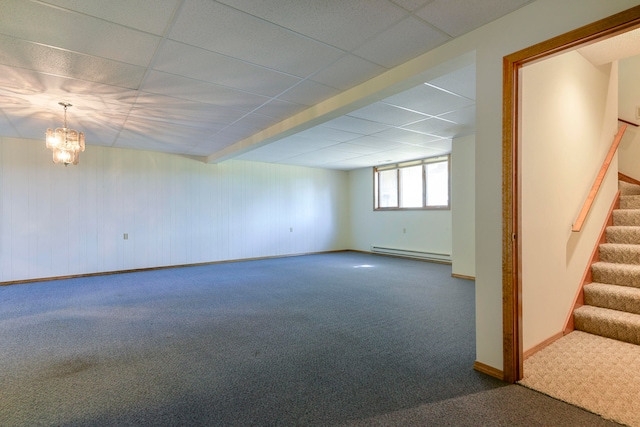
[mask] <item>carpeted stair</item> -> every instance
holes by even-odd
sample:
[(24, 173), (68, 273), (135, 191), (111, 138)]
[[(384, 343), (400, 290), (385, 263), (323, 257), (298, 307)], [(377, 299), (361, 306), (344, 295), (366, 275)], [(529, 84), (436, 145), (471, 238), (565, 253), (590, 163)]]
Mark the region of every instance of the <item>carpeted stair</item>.
[(605, 337), (640, 345), (640, 185), (619, 181), (620, 194), (620, 208), (613, 211), (613, 226), (607, 227), (606, 234), (606, 243), (599, 245), (600, 261), (592, 265), (592, 282), (584, 287), (584, 305), (574, 310), (574, 321), (575, 329)]

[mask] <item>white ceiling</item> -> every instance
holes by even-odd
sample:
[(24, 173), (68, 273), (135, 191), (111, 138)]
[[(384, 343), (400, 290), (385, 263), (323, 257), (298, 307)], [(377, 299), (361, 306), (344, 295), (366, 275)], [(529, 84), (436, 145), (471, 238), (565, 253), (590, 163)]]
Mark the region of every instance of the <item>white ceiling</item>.
[(452, 138), (475, 132), (475, 68), (472, 62), (413, 88), (338, 117), (315, 116), (314, 126), (292, 135), (289, 131), (270, 137), (266, 145), (256, 135), (301, 112), (314, 112), (314, 106), (459, 36), (531, 2), (527, 0), (223, 0), (0, 0), (0, 136), (42, 139), (47, 128), (61, 126), (63, 111), (58, 102), (73, 103), (68, 112), (69, 126), (85, 132), (89, 151), (92, 145), (149, 150), (215, 159), (223, 149), (229, 158), (341, 169), (349, 169), (449, 152)]

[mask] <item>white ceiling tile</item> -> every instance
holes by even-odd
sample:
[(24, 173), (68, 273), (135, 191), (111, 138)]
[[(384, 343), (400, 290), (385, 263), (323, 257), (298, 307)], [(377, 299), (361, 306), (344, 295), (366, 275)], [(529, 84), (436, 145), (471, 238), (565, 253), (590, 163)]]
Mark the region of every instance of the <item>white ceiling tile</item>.
[(302, 154), (288, 158), (287, 162), (291, 161), (297, 164), (317, 165), (361, 156), (358, 154), (333, 150), (328, 148)]
[(435, 79), (426, 82), (431, 85), (470, 99), (475, 100), (476, 88), (476, 71), (475, 64), (471, 64), (467, 66), (451, 72)]
[(260, 106), (255, 112), (261, 114), (272, 117), (279, 120), (282, 120), (302, 111), (308, 107), (302, 105), (296, 104), (278, 99), (273, 99)]
[(81, 117), (85, 119), (97, 116), (106, 111), (118, 111), (126, 113), (131, 107), (131, 101), (135, 99), (136, 91), (118, 87), (85, 81), (38, 73), (34, 71), (24, 70), (18, 72), (10, 67), (0, 66), (0, 95), (3, 99), (2, 110), (12, 115), (21, 113), (15, 108), (24, 108), (31, 111), (50, 111), (52, 116), (57, 113), (61, 116), (63, 109), (57, 104), (62, 101), (67, 102), (73, 105), (69, 112), (74, 117)]
[(93, 125), (90, 127), (86, 127), (81, 124), (77, 127), (74, 126), (76, 129), (85, 133), (85, 142), (87, 146), (91, 146), (95, 145), (102, 146), (112, 146), (118, 138), (121, 128), (114, 129), (109, 123), (102, 122)]
[(298, 153), (314, 151), (320, 149), (339, 145), (340, 143), (331, 140), (321, 139), (313, 139), (300, 136), (297, 134), (289, 137), (284, 138), (266, 146), (262, 147), (262, 149), (270, 148), (279, 149), (288, 149)]
[(342, 116), (324, 123), (322, 126), (357, 133), (364, 135), (368, 135), (380, 132), (391, 128), (391, 126), (378, 122), (347, 116)]
[(435, 0), (391, 0), (395, 3), (407, 10), (412, 12), (416, 10), (433, 1)]
[[(160, 151), (191, 156), (209, 156), (302, 111), (324, 111), (318, 103), (377, 76), (394, 65), (427, 51), (447, 39), (440, 30), (464, 33), (528, 2), (523, 0), (271, 0), (108, 0), (0, 0), (0, 135), (41, 139), (45, 128), (59, 126), (64, 113), (58, 102), (71, 102), (69, 125), (85, 132), (88, 144)], [(368, 166), (449, 152), (452, 137), (475, 132), (475, 68), (472, 64), (400, 94), (293, 135), (262, 146), (239, 157), (244, 159), (340, 169)]]
[(394, 126), (400, 126), (430, 117), (423, 114), (408, 110), (382, 102), (377, 102), (348, 114), (350, 116), (378, 122)]
[(406, 15), (406, 11), (386, 0), (351, 0), (347, 2), (340, 0), (307, 1), (293, 0), (219, 0), (221, 2), (286, 28), (344, 50), (350, 51), (372, 37), (379, 31), (390, 26)]
[(428, 148), (435, 150), (439, 150), (443, 152), (450, 153), (452, 148), (452, 140), (450, 139), (440, 139), (442, 140), (433, 141), (422, 145), (423, 147)]
[(351, 170), (359, 169), (365, 167), (369, 167), (373, 164), (367, 156), (363, 156), (350, 159), (338, 161), (333, 162), (324, 164), (323, 168), (327, 169), (344, 170), (346, 171)]
[(272, 162), (279, 161), (307, 153), (313, 152), (329, 146), (336, 145), (334, 141), (316, 141), (296, 136), (292, 136), (258, 148), (240, 156), (238, 158), (244, 160), (260, 160)]
[(363, 155), (367, 155), (376, 153), (380, 152), (380, 147), (374, 147), (366, 145), (362, 145), (349, 143), (342, 143), (332, 146), (332, 149), (338, 151), (342, 151), (350, 153), (355, 153)]
[(272, 97), (297, 84), (301, 79), (293, 76), (254, 65), (219, 54), (173, 41), (167, 40), (158, 53), (155, 59), (153, 69), (187, 77), (258, 94)]
[(289, 151), (283, 150), (271, 150), (265, 151), (260, 148), (256, 149), (240, 155), (234, 158), (238, 160), (249, 161), (256, 161), (269, 163), (273, 163), (285, 160), (286, 158), (290, 157)]
[(195, 101), (208, 103), (219, 105), (238, 110), (251, 111), (257, 108), (269, 100), (269, 98), (254, 94), (224, 87), (201, 81), (156, 71), (151, 71), (144, 82), (142, 90), (146, 92)]
[(416, 14), (453, 37), (459, 36), (511, 12), (532, 1), (533, 0), (436, 0), (419, 9)]
[(376, 137), (398, 142), (398, 143), (419, 145), (427, 142), (439, 139), (441, 138), (432, 135), (428, 135), (407, 130), (398, 128), (394, 128), (389, 130), (381, 132), (375, 135)]
[(354, 54), (387, 68), (391, 68), (416, 57), (448, 41), (450, 37), (412, 16), (410, 16), (386, 30), (353, 51)]
[(403, 145), (399, 142), (387, 139), (381, 137), (365, 136), (349, 141), (349, 143), (355, 145), (360, 145), (375, 148), (380, 151), (390, 150), (389, 149), (401, 147)]
[(183, 119), (178, 121), (144, 115), (136, 111), (129, 115), (125, 123), (124, 127), (141, 133), (145, 133), (153, 135), (162, 135), (166, 138), (174, 138), (177, 144), (185, 138), (189, 138), (195, 135), (204, 135), (209, 136), (226, 128), (229, 125), (220, 123), (206, 122), (199, 120), (193, 120)]
[(128, 131), (147, 136), (157, 140), (179, 145), (185, 145), (192, 146), (198, 144), (200, 140), (207, 138), (223, 126), (214, 124), (206, 125), (202, 123), (198, 124), (183, 122), (184, 123), (167, 122), (136, 116), (130, 116), (124, 125), (124, 129)]
[(39, 140), (43, 139), (47, 128), (52, 127), (62, 127), (62, 116), (60, 116), (60, 121), (56, 122), (52, 125), (45, 114), (31, 114), (29, 115), (15, 116), (11, 118), (9, 130), (12, 128), (17, 130), (17, 135), (15, 131), (11, 131), (7, 136), (19, 136), (21, 138), (30, 138)]
[(345, 90), (364, 82), (380, 74), (386, 70), (385, 68), (353, 55), (345, 55), (337, 61), (315, 73), (311, 77), (312, 80), (339, 89)]
[(447, 153), (443, 150), (435, 149), (426, 147), (412, 146), (404, 146), (397, 149), (390, 150), (384, 153), (391, 158), (406, 160), (414, 160), (423, 158), (427, 158), (444, 154)]
[(437, 115), (448, 112), (468, 106), (473, 105), (475, 101), (446, 92), (434, 87), (423, 84), (409, 91), (398, 94), (385, 99), (384, 102), (394, 105), (396, 105), (429, 115)]
[(99, 19), (47, 6), (41, 3), (16, 0), (3, 0), (2, 9), (0, 16), (0, 26), (4, 34), (10, 34), (19, 39), (28, 40), (48, 46), (55, 46), (63, 49), (107, 59), (142, 66), (148, 65), (151, 58), (161, 39), (160, 37), (128, 28)]
[(147, 93), (141, 93), (131, 111), (133, 115), (140, 115), (178, 121), (185, 120), (196, 120), (213, 123), (224, 124), (230, 124), (234, 122), (247, 114), (246, 111), (238, 110), (222, 106), (177, 98)]
[(356, 158), (355, 161), (359, 163), (362, 162), (359, 167), (380, 165), (398, 162), (400, 161), (407, 160), (406, 154), (400, 153), (394, 150), (390, 150), (381, 152)]
[(233, 123), (233, 126), (239, 126), (254, 131), (251, 133), (256, 133), (275, 124), (279, 121), (273, 117), (255, 113), (248, 113), (238, 120)]
[(346, 142), (360, 137), (361, 135), (357, 133), (344, 131), (321, 126), (317, 126), (303, 131), (298, 133), (297, 135), (307, 138), (325, 140), (339, 142)]
[[(322, 44), (227, 6), (207, 0), (185, 0), (179, 16), (170, 33), (169, 38), (253, 63), (298, 76), (304, 77), (333, 62), (343, 55), (343, 52), (335, 48)], [(277, 45), (277, 49), (264, 47)]]
[(434, 117), (432, 118), (413, 123), (409, 125), (404, 126), (403, 128), (409, 130), (422, 133), (438, 135), (442, 135), (442, 132), (447, 132), (455, 128), (460, 125), (453, 122)]
[(467, 107), (437, 116), (440, 118), (464, 125), (470, 125), (475, 127), (476, 121), (476, 109), (475, 104), (471, 106)]
[(213, 135), (216, 137), (227, 138), (231, 138), (232, 140), (239, 141), (249, 137), (253, 135), (257, 131), (253, 128), (250, 128), (238, 125), (239, 124), (233, 124), (226, 127)]
[[(0, 114), (0, 135), (7, 137), (21, 137), (17, 130), (3, 114)], [(4, 101), (0, 96), (0, 102)]]
[(306, 106), (312, 106), (329, 98), (338, 94), (339, 90), (332, 87), (309, 80), (304, 80), (288, 90), (284, 93), (278, 96), (278, 98), (286, 101), (295, 103)]
[(117, 141), (112, 147), (131, 149), (163, 152), (168, 153), (174, 153), (178, 154), (186, 151), (190, 151), (191, 147), (180, 144), (176, 144), (151, 137), (131, 131), (127, 129), (123, 129)]
[(53, 48), (28, 42), (14, 38), (0, 35), (0, 64), (66, 77), (134, 89), (138, 88), (144, 75), (144, 68), (132, 65), (76, 53), (61, 49)]
[(205, 157), (225, 147), (219, 147), (213, 148), (204, 142), (203, 144), (192, 147), (184, 153), (190, 156), (203, 156)]
[(128, 27), (158, 35), (164, 34), (170, 22), (179, 0), (109, 0), (108, 2), (98, 1), (93, 2), (84, 0), (46, 0), (47, 3), (96, 17)]
[(205, 140), (200, 142), (194, 147), (190, 147), (187, 152), (191, 154), (201, 153), (197, 155), (209, 155), (223, 149), (238, 141), (235, 137), (227, 135), (215, 134)]

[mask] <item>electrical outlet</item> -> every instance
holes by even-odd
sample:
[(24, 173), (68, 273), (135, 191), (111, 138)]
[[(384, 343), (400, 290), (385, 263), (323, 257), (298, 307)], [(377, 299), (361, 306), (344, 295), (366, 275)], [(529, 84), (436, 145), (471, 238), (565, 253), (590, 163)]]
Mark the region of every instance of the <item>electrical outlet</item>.
[(126, 240), (128, 240), (128, 233), (124, 233), (123, 235), (123, 239)]
[(290, 232), (293, 232), (293, 228), (291, 226), (290, 228)]
[(406, 234), (406, 228), (403, 228), (403, 233)]
[(636, 119), (640, 119), (640, 106), (636, 106)]

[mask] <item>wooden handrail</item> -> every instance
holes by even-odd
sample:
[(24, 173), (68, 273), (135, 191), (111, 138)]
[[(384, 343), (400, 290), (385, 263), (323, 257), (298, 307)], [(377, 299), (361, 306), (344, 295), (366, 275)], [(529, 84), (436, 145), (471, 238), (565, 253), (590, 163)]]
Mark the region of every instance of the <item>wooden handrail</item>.
[(613, 141), (610, 149), (595, 180), (586, 200), (575, 222), (572, 227), (572, 232), (578, 232), (580, 231), (589, 212), (611, 162), (616, 152), (627, 126), (625, 123), (619, 129)]
[(618, 118), (618, 121), (635, 127), (639, 127), (640, 125), (637, 124), (630, 121), (628, 121), (624, 119)]

